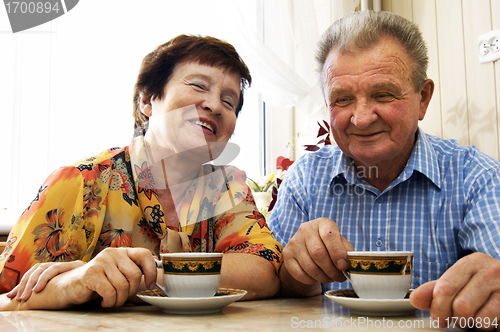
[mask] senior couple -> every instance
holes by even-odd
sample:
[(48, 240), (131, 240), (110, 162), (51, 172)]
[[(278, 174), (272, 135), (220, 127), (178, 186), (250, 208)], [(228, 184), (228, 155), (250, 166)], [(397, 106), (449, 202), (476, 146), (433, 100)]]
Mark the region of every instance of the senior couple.
[[(430, 309), (432, 317), (444, 322), (447, 317), (500, 318), (500, 163), (472, 147), (465, 147), (424, 133), (417, 124), (425, 115), (434, 90), (434, 82), (427, 78), (428, 51), (416, 24), (389, 12), (354, 12), (333, 24), (322, 36), (317, 51), (318, 72), (336, 146), (326, 146), (295, 161), (282, 184), (268, 225), (256, 208), (243, 171), (232, 167), (207, 164), (220, 154), (234, 131), (236, 120), (243, 103), (243, 91), (251, 82), (250, 72), (231, 44), (209, 37), (181, 35), (160, 46), (144, 58), (135, 86), (134, 101), (135, 134), (130, 146), (109, 150), (55, 171), (46, 180), (9, 235), (7, 245), (0, 258), (0, 310), (61, 309), (96, 300), (104, 307), (120, 306), (127, 302), (138, 302), (136, 291), (154, 288), (157, 279), (161, 284), (153, 257), (162, 253), (185, 251), (224, 252), (221, 287), (247, 289), (246, 300), (288, 296), (315, 296), (329, 289), (347, 288), (342, 271), (348, 269), (348, 250), (410, 250), (415, 252), (411, 303), (419, 309)], [(348, 195), (348, 187), (361, 189), (358, 195)], [(377, 168), (377, 173), (356, 171)], [(334, 186), (347, 189), (333, 192)]]

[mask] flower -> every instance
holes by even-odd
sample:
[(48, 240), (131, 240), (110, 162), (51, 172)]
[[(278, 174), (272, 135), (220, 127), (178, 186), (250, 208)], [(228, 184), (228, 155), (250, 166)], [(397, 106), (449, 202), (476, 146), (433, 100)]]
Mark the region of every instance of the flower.
[(278, 190), (281, 183), (288, 168), (295, 162), (287, 158), (281, 156), (277, 158), (277, 163), (276, 168), (281, 170), (281, 172), (282, 172), (280, 177), (276, 179), (276, 184), (273, 186), (272, 191), (272, 199), (268, 209), (269, 212), (273, 209), (277, 199)]
[(247, 178), (247, 183), (252, 191), (257, 192), (267, 192), (275, 183), (275, 177), (273, 173), (272, 173), (268, 176), (263, 178), (262, 177), (260, 181), (255, 181), (250, 178)]
[(291, 160), (282, 156), (278, 156), (276, 163), (276, 173), (271, 173), (268, 177), (264, 177), (261, 181), (255, 181), (250, 178), (247, 178), (247, 183), (252, 191), (255, 193), (260, 192), (271, 192), (272, 201), (266, 211), (262, 211), (260, 212), (267, 216), (269, 211), (270, 213), (276, 201), (278, 188), (282, 181), (284, 177), (286, 172), (293, 163), (294, 161)]
[(332, 145), (332, 143), (330, 137), (330, 127), (327, 121), (323, 120), (323, 122), (324, 126), (323, 127), (319, 121), (318, 122), (319, 128), (317, 136), (317, 138), (322, 138), (320, 137), (324, 136), (324, 138), (320, 139), (316, 145), (304, 145), (306, 151), (316, 151), (320, 149), (321, 148), (320, 144), (328, 145)]

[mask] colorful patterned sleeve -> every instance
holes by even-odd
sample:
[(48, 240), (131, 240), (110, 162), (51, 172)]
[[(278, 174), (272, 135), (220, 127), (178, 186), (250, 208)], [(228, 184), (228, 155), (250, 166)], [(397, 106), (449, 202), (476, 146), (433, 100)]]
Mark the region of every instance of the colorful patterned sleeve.
[(74, 167), (63, 167), (52, 173), (43, 184), (35, 198), (21, 216), (10, 233), (7, 242), (7, 247), (0, 257), (0, 293), (8, 292), (18, 284), (24, 273), (36, 263), (45, 262), (61, 262), (79, 260), (90, 260), (92, 243), (88, 243), (85, 229), (77, 226), (81, 221), (81, 216), (91, 211), (84, 211), (83, 203), (87, 188), (83, 184), (83, 178), (80, 171)]
[(257, 209), (252, 194), (246, 183), (246, 176), (244, 172), (233, 167), (227, 167), (226, 172), (227, 186), (229, 194), (237, 201), (234, 207), (216, 216), (214, 229), (215, 251), (220, 251), (226, 253), (231, 253), (235, 252), (244, 253), (251, 253), (262, 257), (271, 262), (277, 271), (282, 263), (282, 246), (274, 237), (268, 226), (264, 217)]
[[(77, 260), (89, 261), (94, 256), (106, 209), (106, 198), (108, 185), (100, 180), (96, 168), (102, 168), (104, 164), (94, 164), (95, 157), (70, 166), (62, 167), (52, 173), (41, 186), (35, 198), (19, 218), (11, 231), (7, 240), (7, 247), (0, 256), (0, 293), (4, 293), (9, 291), (18, 284), (24, 274), (36, 263), (47, 262), (65, 262)], [(106, 152), (101, 157), (105, 160), (110, 153)]]

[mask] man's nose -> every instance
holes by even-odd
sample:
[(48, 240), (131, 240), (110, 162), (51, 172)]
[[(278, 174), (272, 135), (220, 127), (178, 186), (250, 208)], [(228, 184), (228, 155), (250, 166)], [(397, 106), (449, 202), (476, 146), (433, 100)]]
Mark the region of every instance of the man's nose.
[(370, 103), (363, 101), (359, 101), (357, 104), (353, 114), (350, 121), (359, 129), (364, 129), (368, 127), (377, 120), (378, 116), (376, 112), (375, 106)]

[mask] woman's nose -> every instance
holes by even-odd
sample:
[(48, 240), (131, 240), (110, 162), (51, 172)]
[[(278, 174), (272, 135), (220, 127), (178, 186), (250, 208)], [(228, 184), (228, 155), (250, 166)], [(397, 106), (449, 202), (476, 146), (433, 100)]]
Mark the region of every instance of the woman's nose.
[(206, 94), (204, 100), (203, 100), (201, 105), (204, 110), (209, 111), (212, 113), (217, 114), (221, 112), (222, 110), (222, 102), (220, 98), (214, 94)]

